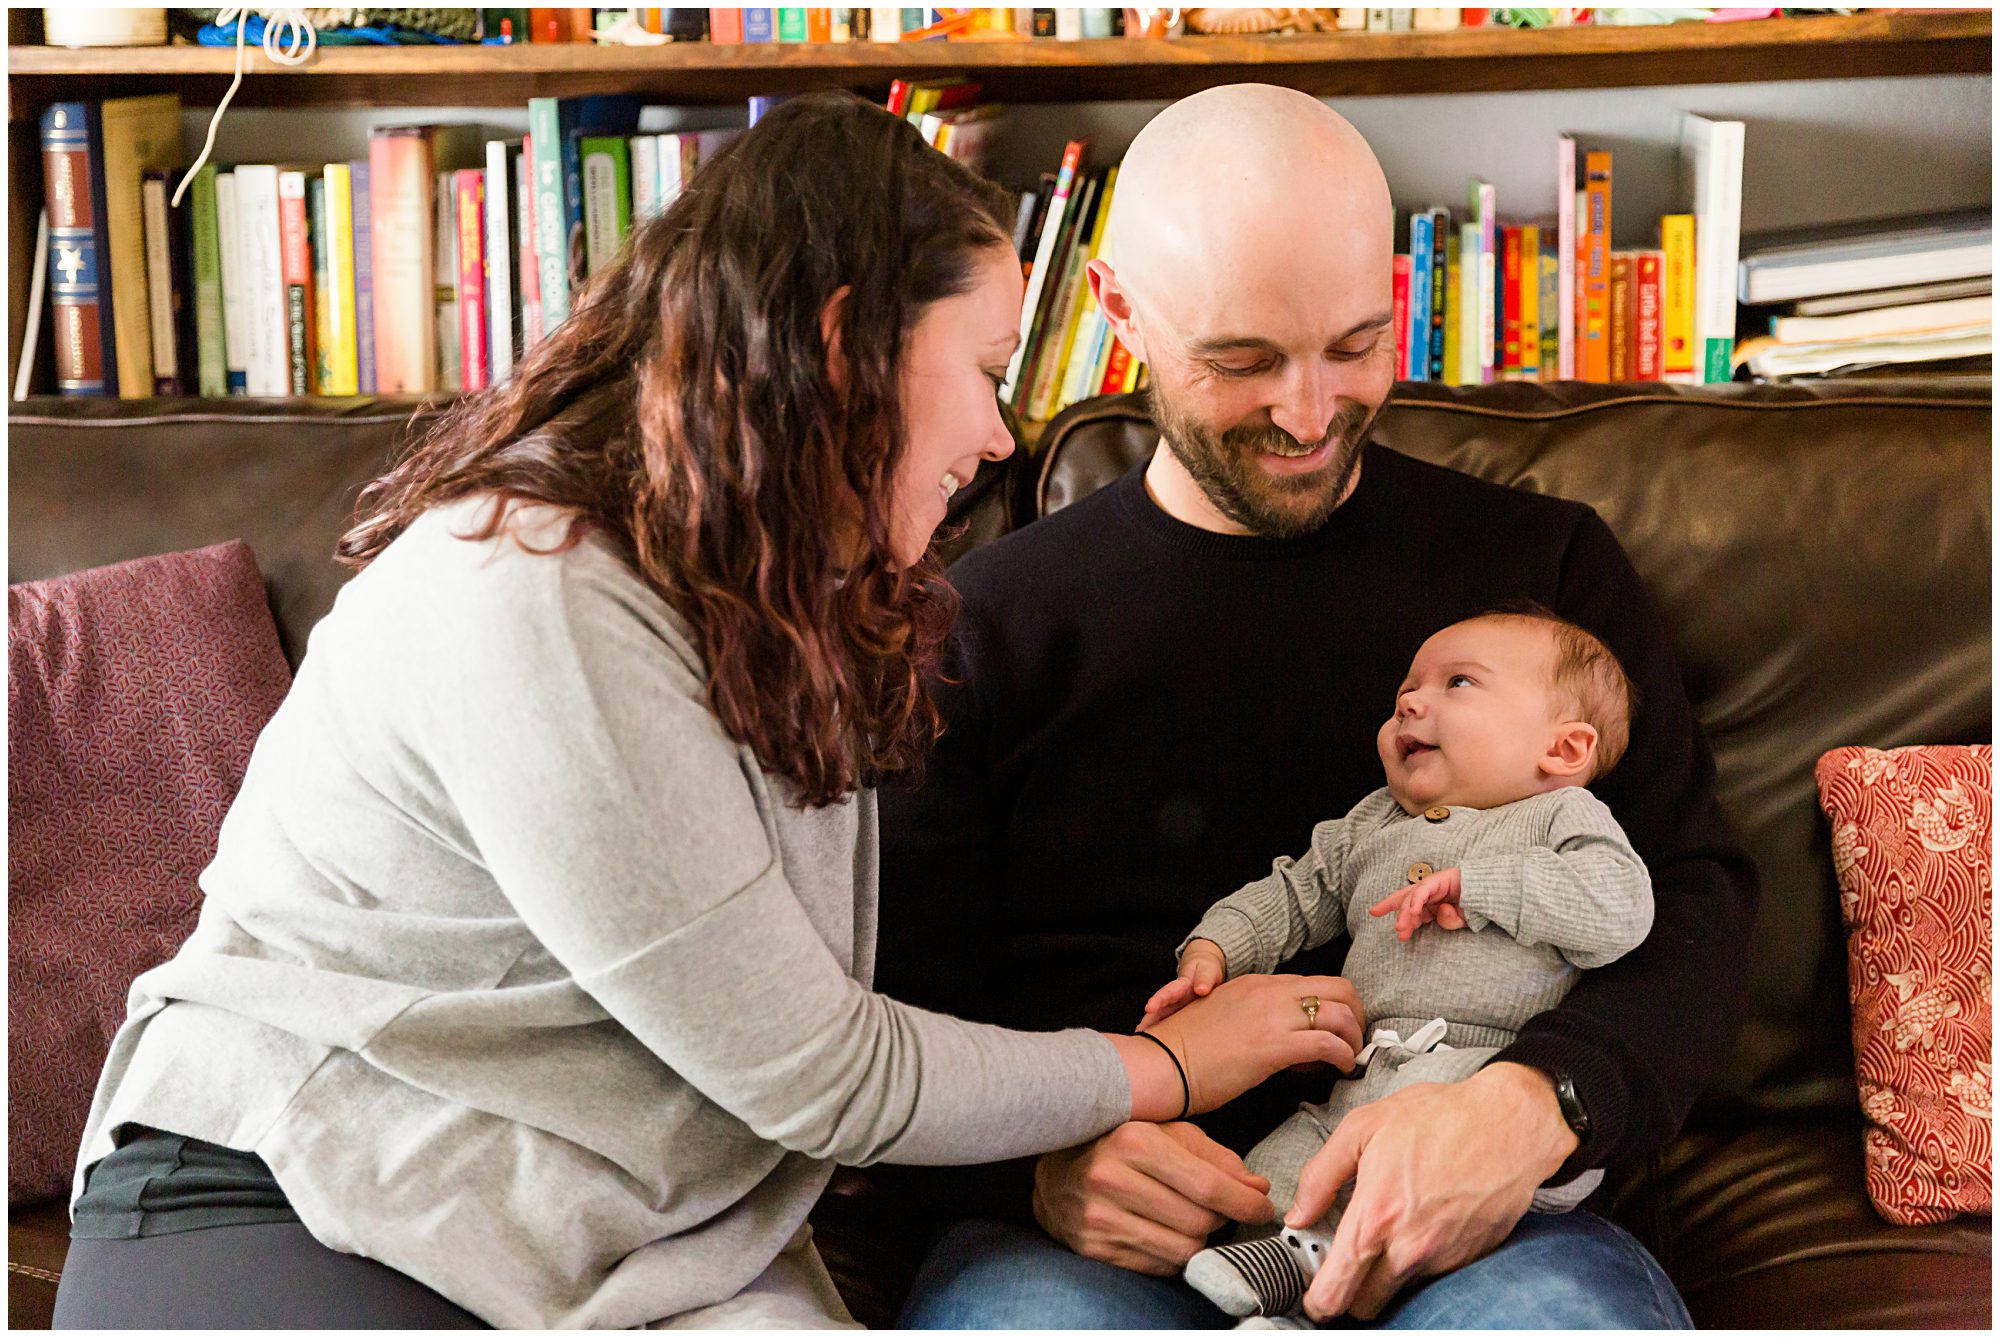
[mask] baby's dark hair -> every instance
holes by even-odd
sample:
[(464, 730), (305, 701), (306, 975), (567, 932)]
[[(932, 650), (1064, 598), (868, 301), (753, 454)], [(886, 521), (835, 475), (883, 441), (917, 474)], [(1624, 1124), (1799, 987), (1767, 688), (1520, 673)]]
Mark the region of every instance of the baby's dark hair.
[(1638, 706), (1638, 691), (1616, 656), (1599, 637), (1534, 600), (1513, 599), (1479, 616), (1483, 618), (1540, 623), (1549, 626), (1556, 646), (1552, 685), (1578, 717), (1597, 728), (1599, 738), (1592, 768), (1584, 783), (1589, 784), (1611, 772), (1629, 745), (1631, 719)]

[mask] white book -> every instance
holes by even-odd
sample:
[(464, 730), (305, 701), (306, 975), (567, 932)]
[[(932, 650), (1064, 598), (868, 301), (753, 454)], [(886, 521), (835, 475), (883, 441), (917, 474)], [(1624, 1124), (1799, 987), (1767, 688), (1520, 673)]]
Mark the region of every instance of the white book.
[(232, 171), (219, 173), (216, 178), (219, 254), (223, 305), (225, 358), (227, 394), (239, 395), (247, 393), (247, 357), (249, 333), (243, 297), (249, 280), (242, 246), (236, 178)]
[(162, 179), (148, 178), (141, 181), (141, 208), (148, 291), (148, 310), (151, 329), (152, 394), (164, 394), (179, 374), (173, 304), (171, 244), (167, 212), (166, 184)]
[(434, 188), (434, 264), (438, 376), (435, 389), (446, 392), (456, 392), (462, 389), (461, 341), (458, 314), (458, 292), (460, 249), (458, 240), (456, 191), (453, 171), (436, 172)]
[(702, 136), (695, 132), (664, 133), (657, 136), (658, 182), (658, 198), (657, 211), (663, 213), (672, 205), (694, 174), (702, 156)]
[(514, 277), (516, 255), (512, 240), (510, 185), (514, 176), (510, 163), (510, 145), (503, 140), (488, 140), (484, 176), (484, 198), (487, 263), (487, 303), (489, 338), (489, 384), (498, 385), (511, 380), (514, 343), (514, 312), (517, 305)]
[(631, 177), (631, 219), (633, 228), (659, 212), (660, 135), (642, 135), (634, 136), (629, 142)]
[(1730, 381), (1736, 326), (1736, 306), (1745, 123), (1731, 120), (1713, 120), (1690, 113), (1683, 115), (1680, 144), (1680, 178), (1683, 198), (1692, 198), (1696, 244), (1694, 328), (1695, 348), (1695, 380), (1712, 383)]
[(1575, 335), (1576, 165), (1576, 142), (1573, 136), (1559, 136), (1557, 148), (1558, 262), (1558, 375), (1561, 380), (1575, 380)]
[(1480, 243), (1479, 261), (1476, 271), (1479, 277), (1480, 336), (1478, 341), (1480, 373), (1476, 380), (1486, 382), (1496, 379), (1497, 355), (1495, 332), (1499, 296), (1496, 248), (1497, 224), (1495, 187), (1490, 183), (1474, 177), (1470, 184), (1470, 204), (1473, 218), (1479, 229)]
[(1992, 326), (1992, 300), (1991, 295), (1876, 309), (1841, 315), (1780, 317), (1772, 320), (1772, 336), (1784, 345), (1944, 333), (1965, 333), (1971, 328)]
[(999, 395), (1004, 401), (1013, 399), (1044, 289), (1049, 283), (1054, 254), (1070, 199), (1077, 182), (1084, 179), (1083, 158), (1080, 154), (1061, 173), (1047, 212), (1026, 288), (1018, 334), (1019, 340), (1012, 355)]
[(279, 169), (274, 165), (240, 165), (235, 169), (240, 235), (247, 276), (242, 299), (248, 330), (245, 364), (247, 393), (259, 396), (283, 396), (289, 393), (289, 336), (282, 259), (282, 245), (279, 200)]
[(1083, 36), (1082, 13), (1079, 7), (1060, 7), (1055, 10), (1057, 40), (1071, 41), (1080, 40)]
[[(1460, 384), (1469, 386), (1483, 383), (1486, 374), (1481, 359), (1482, 304), (1467, 300), (1459, 303), (1460, 330), (1458, 344), (1460, 359)], [(1462, 291), (1469, 290), (1469, 279), (1480, 272), (1481, 238), (1479, 224), (1466, 222), (1460, 226), (1460, 282)], [(1487, 326), (1490, 333), (1490, 322), (1484, 322)]]
[(1792, 304), (1791, 314), (1798, 316), (1816, 316), (1835, 315), (1886, 307), (1975, 296), (1989, 296), (1993, 290), (1990, 276), (1948, 282), (1839, 294), (1802, 300)]
[(869, 8), (870, 18), (870, 37), (873, 42), (900, 42), (902, 35), (902, 9), (898, 6), (873, 6)]

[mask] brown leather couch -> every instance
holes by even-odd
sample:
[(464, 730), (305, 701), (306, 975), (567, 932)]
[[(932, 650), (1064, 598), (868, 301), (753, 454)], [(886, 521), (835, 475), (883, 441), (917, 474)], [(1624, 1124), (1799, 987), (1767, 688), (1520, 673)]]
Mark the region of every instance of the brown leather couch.
[[(1990, 741), (1990, 385), (1907, 381), (1791, 387), (1667, 387), (1503, 384), (1467, 390), (1405, 384), (1376, 432), (1392, 448), (1488, 478), (1592, 503), (1622, 539), (1672, 630), (1689, 690), (1716, 753), (1721, 802), (1763, 872), (1751, 1017), (1683, 1135), (1647, 1164), (1616, 1169), (1611, 1211), (1647, 1243), (1679, 1285), (1698, 1324), (1710, 1327), (1990, 1327), (1990, 1220), (1981, 1216), (1918, 1229), (1886, 1225), (1865, 1200), (1841, 937), (1826, 826), (1815, 805), (1812, 762), (1833, 745)], [(250, 542), (267, 577), (287, 654), (295, 662), (345, 574), (328, 556), (360, 483), (381, 468), (424, 411), (405, 402), (35, 402), (11, 416), (9, 578), (18, 581), (239, 536)], [(1049, 427), (1037, 452), (988, 469), (955, 500), (963, 548), (1065, 505), (1120, 474), (1152, 449), (1153, 433), (1139, 397), (1112, 397), (1077, 406)], [(889, 1325), (915, 1262), (909, 1239), (861, 1175), (844, 1173), (816, 1215), (821, 1244), (858, 1317)], [(67, 1236), (61, 1204), (10, 1207), (10, 1323), (45, 1326)]]

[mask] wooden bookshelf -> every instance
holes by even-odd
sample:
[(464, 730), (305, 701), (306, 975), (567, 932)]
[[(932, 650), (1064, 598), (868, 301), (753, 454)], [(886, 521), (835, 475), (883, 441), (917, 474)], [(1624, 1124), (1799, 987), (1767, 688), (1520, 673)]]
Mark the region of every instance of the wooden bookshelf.
[[(1348, 33), (1129, 40), (716, 45), (686, 44), (649, 47), (554, 45), (322, 48), (306, 67), (275, 66), (252, 47), (239, 106), (508, 106), (538, 96), (630, 91), (688, 103), (717, 103), (818, 88), (882, 89), (893, 77), (961, 74), (979, 78), (993, 99), (1016, 102), (1175, 98), (1218, 83), (1248, 80), (1282, 84), (1322, 96), (1446, 93), (1991, 72), (1992, 14), (1981, 11), (1886, 13), (1644, 27), (1494, 28), (1408, 34)], [(190, 107), (216, 101), (230, 80), (234, 50), (194, 46), (77, 50), (16, 44), (8, 50), (9, 119), (32, 119), (48, 101), (176, 90)]]

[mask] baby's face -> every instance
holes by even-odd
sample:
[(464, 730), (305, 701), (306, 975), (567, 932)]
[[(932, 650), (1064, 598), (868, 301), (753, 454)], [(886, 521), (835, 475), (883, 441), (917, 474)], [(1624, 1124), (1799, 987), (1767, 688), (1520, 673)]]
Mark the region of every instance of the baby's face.
[(1526, 798), (1562, 783), (1541, 769), (1561, 724), (1551, 683), (1557, 647), (1549, 627), (1519, 620), (1477, 620), (1453, 625), (1434, 635), (1420, 648), (1399, 690), (1395, 712), (1378, 733), (1378, 747), (1391, 793), (1411, 815), (1437, 804), (1485, 809)]

